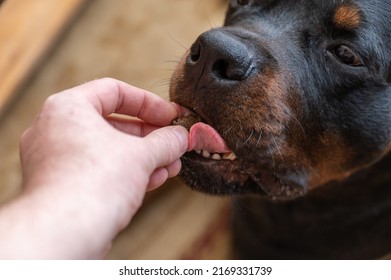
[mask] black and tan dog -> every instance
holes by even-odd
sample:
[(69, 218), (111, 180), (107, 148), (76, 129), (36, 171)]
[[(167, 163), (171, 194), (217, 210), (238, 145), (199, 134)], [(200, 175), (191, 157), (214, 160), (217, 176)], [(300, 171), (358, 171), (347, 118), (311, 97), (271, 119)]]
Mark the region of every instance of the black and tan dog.
[(184, 57), (173, 76), (170, 92), (171, 99), (192, 111), (196, 115), (177, 121), (191, 127), (191, 151), (183, 157), (182, 179), (194, 189), (218, 195), (235, 195), (233, 219), (233, 238), (236, 257), (244, 258), (299, 259), (355, 259), (380, 258), (391, 251), (391, 63), (391, 0), (231, 0), (224, 27), (213, 29), (200, 35)]

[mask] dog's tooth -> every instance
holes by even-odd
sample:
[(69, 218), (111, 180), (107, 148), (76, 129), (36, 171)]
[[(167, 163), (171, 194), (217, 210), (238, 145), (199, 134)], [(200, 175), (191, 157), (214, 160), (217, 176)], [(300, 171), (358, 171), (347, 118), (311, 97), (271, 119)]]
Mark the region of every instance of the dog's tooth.
[(202, 156), (206, 158), (209, 158), (210, 157), (210, 153), (207, 151), (202, 151)]
[(221, 160), (222, 159), (220, 155), (221, 154), (216, 154), (218, 153), (212, 155), (212, 159), (217, 160)]
[(205, 158), (216, 160), (220, 160), (224, 159), (225, 160), (229, 160), (233, 161), (237, 158), (235, 154), (232, 152), (224, 153), (226, 154), (212, 153), (211, 152), (204, 150), (195, 150), (196, 153), (204, 157)]
[(237, 157), (236, 157), (235, 153), (231, 152), (227, 153), (226, 152), (223, 156), (223, 159), (228, 160), (234, 161)]

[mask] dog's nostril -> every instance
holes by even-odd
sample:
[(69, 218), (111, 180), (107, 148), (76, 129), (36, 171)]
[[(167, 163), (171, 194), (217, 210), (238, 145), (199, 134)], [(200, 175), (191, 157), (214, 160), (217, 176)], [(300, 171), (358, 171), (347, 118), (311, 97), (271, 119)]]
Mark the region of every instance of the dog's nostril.
[(230, 61), (225, 59), (218, 59), (220, 60), (216, 60), (212, 66), (212, 72), (214, 76), (219, 78), (220, 79), (227, 80), (240, 81), (245, 80), (251, 71), (252, 69), (250, 65), (242, 65), (239, 63), (235, 63), (234, 61)]
[(191, 46), (190, 51), (189, 58), (191, 62), (195, 63), (199, 61), (201, 54), (201, 45), (197, 42)]
[(215, 62), (212, 67), (212, 73), (213, 73), (218, 77), (221, 79), (229, 79), (227, 71), (228, 71), (228, 64), (225, 60), (221, 59)]

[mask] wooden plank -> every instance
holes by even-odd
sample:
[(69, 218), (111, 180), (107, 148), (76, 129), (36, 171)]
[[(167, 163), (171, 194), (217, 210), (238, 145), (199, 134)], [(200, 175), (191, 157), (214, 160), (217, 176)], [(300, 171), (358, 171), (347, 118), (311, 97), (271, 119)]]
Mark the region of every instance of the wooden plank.
[(25, 0), (5, 0), (0, 7), (0, 112), (1, 114), (10, 100), (34, 69), (37, 64), (54, 43), (66, 26), (88, 0), (67, 0), (63, 1), (53, 0), (41, 0), (37, 1)]
[[(229, 198), (214, 197), (192, 191), (189, 187), (172, 185), (169, 194), (155, 198), (152, 204), (143, 206), (128, 228), (117, 237), (107, 258), (112, 259), (157, 260), (172, 259), (227, 259), (230, 255), (228, 222), (229, 218), (228, 212)], [(179, 180), (177, 182), (172, 184), (181, 184)]]

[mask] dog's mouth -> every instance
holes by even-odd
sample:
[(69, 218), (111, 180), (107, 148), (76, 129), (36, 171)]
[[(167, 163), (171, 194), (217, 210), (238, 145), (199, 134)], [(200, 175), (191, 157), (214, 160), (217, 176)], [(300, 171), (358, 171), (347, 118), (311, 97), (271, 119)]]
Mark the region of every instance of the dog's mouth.
[(184, 126), (189, 132), (189, 151), (195, 151), (199, 155), (206, 159), (216, 160), (214, 161), (226, 160), (233, 161), (237, 159), (236, 155), (227, 145), (225, 141), (217, 131), (211, 126), (202, 121), (202, 120), (197, 114), (191, 113), (188, 115), (174, 120), (173, 124), (178, 125)]
[[(206, 180), (213, 184), (214, 178), (219, 178), (219, 184), (228, 185), (240, 185), (249, 178), (249, 172), (244, 172), (242, 161), (228, 145), (221, 135), (215, 128), (203, 121), (201, 117), (193, 112), (186, 109), (188, 113), (183, 117), (174, 120), (173, 124), (184, 126), (189, 132), (189, 144), (188, 151), (181, 160), (184, 161), (184, 169), (181, 173), (185, 180), (191, 177), (197, 177), (204, 182), (204, 178), (214, 176), (213, 180), (210, 178)], [(221, 194), (228, 190), (221, 189), (221, 190), (216, 189), (216, 183), (212, 190), (200, 183), (195, 184), (193, 179), (191, 185), (199, 190), (214, 193)], [(191, 176), (182, 174), (192, 172)], [(195, 175), (196, 171), (199, 174)]]
[(266, 195), (277, 198), (290, 198), (302, 195), (303, 188), (291, 183), (287, 183), (268, 168), (259, 167), (251, 158), (251, 154), (247, 157), (238, 155), (227, 143), (230, 139), (225, 140), (215, 128), (203, 121), (201, 117), (190, 111), (186, 116), (176, 119), (172, 124), (184, 126), (189, 132), (189, 145), (188, 152), (182, 157), (183, 167), (180, 175), (191, 187), (197, 190), (213, 194), (224, 195), (251, 193)]

